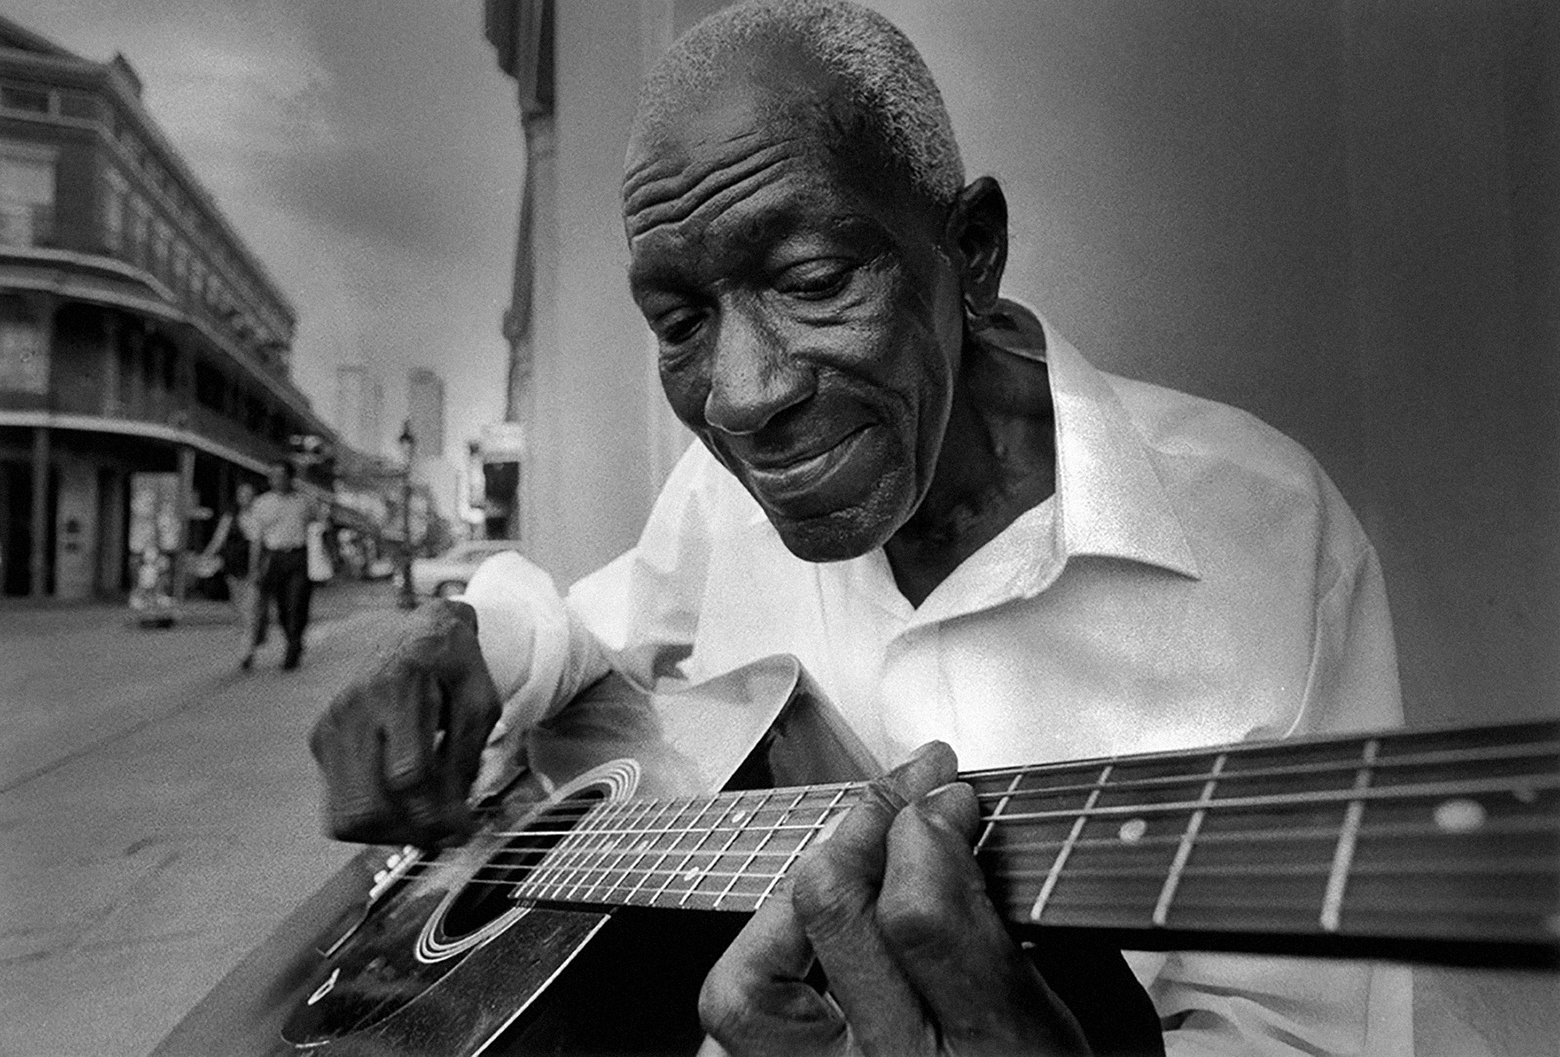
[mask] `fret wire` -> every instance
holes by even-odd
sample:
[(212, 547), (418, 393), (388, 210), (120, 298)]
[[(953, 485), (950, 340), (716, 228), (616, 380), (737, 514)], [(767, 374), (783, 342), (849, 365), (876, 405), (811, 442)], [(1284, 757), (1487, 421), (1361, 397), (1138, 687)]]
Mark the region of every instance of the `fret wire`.
[[(687, 836), (691, 836), (696, 830), (690, 825), (676, 826), (677, 820), (681, 819), (686, 812), (693, 810), (696, 798), (689, 797), (686, 804), (678, 809), (673, 816), (673, 824), (658, 832), (648, 853), (660, 852), (655, 864), (646, 870), (644, 880), (647, 881), (661, 869), (670, 857), (676, 853), (678, 842)], [(695, 823), (718, 802), (714, 798), (710, 798), (695, 812), (691, 821)], [(659, 893), (650, 893), (647, 898), (647, 903), (653, 905)], [(661, 839), (672, 836), (666, 847), (660, 847)], [(643, 892), (643, 882), (635, 887), (637, 892)], [(663, 890), (669, 882), (669, 877), (661, 886)]]
[[(751, 867), (759, 852), (774, 835), (772, 826), (761, 838), (758, 844), (751, 852), (723, 891), (716, 897), (712, 909), (719, 909), (722, 901), (731, 894), (737, 882)], [(765, 793), (757, 808), (753, 812), (754, 819), (764, 811), (776, 794), (776, 790), (771, 789)]]
[(1090, 794), (1083, 811), (1078, 814), (1066, 842), (1057, 855), (1030, 911), (1029, 918), (1030, 922), (1038, 922), (1055, 887), (1073, 845), (1086, 823), (1087, 814), (1094, 806), (1106, 785), (1114, 765), (1106, 764), (1100, 773), (1093, 790)]
[[(734, 827), (731, 835), (719, 851), (715, 852), (708, 869), (699, 871), (698, 875), (692, 879), (689, 888), (683, 892), (677, 903), (679, 907), (686, 905), (687, 900), (697, 889), (702, 880), (712, 871), (722, 855), (726, 853), (738, 838), (742, 831), (739, 827)], [(716, 823), (710, 833), (716, 832), (720, 829), (721, 821), (730, 816), (732, 807), (736, 807), (741, 802), (739, 797), (727, 810), (723, 816)]]
[[(657, 891), (651, 898), (651, 905), (655, 905), (657, 900), (664, 896), (673, 878), (681, 875), (682, 871), (709, 838), (713, 831), (712, 827), (705, 829), (699, 839), (687, 853), (675, 871), (669, 872), (667, 877)], [(703, 814), (719, 802), (717, 797), (695, 817), (695, 822), (702, 818)], [(723, 811), (721, 816), (717, 816), (717, 826), (720, 818), (729, 811), (729, 807)], [(672, 851), (676, 851), (674, 842)]]
[[(1355, 799), (1348, 803), (1326, 887), (1320, 917), (1320, 925), (1328, 932), (1335, 932), (1339, 925), (1343, 897), (1365, 807), (1363, 800)], [(1376, 759), (1379, 743), (1375, 738), (1364, 743), (1363, 762), (1356, 775), (1354, 787), (1356, 793), (1363, 794), (1369, 787), (1372, 777), (1372, 766)]]
[(610, 829), (616, 822), (616, 816), (621, 814), (627, 801), (609, 799), (604, 802), (599, 820), (600, 825), (591, 829), (589, 846), (580, 848), (573, 865), (559, 884), (555, 898), (563, 898), (565, 888), (572, 886), (577, 888), (581, 874), (585, 872), (589, 863), (602, 857), (610, 844)]
[[(639, 866), (644, 860), (646, 856), (654, 851), (655, 838), (648, 836), (644, 838), (650, 842), (650, 847), (639, 849), (633, 864), (625, 870), (624, 875), (606, 894), (610, 898), (617, 889)], [(624, 902), (629, 902), (637, 892), (641, 891), (644, 880), (649, 876), (647, 871), (630, 889), (624, 898)], [(655, 812), (655, 821), (659, 821), (671, 808), (673, 801), (669, 800)], [(649, 833), (649, 827), (644, 832)]]
[[(1560, 754), (1560, 744), (1531, 747), (1524, 745), (1498, 752), (1473, 750), (1450, 751), (1416, 757), (1389, 757), (1378, 759), (1376, 767), (1378, 772), (1464, 763), (1498, 762), (1506, 760), (1540, 759)], [(1358, 767), (1354, 760), (1341, 760), (1324, 764), (1280, 765), (1244, 771), (1226, 771), (1221, 778), (1227, 783), (1239, 780), (1312, 776), (1332, 772), (1347, 773)], [(1182, 775), (1156, 775), (1133, 779), (1119, 779), (1112, 787), (1117, 791), (1144, 788), (1156, 788), (1194, 783), (1208, 778), (1206, 771)], [(1032, 788), (1018, 793), (1020, 799), (1084, 792), (1093, 787), (1091, 782), (1070, 785)], [(980, 801), (1006, 798), (1008, 792), (988, 791), (975, 794)], [(1120, 765), (1135, 764), (1139, 758), (1127, 757), (1113, 761)], [(1543, 769), (1527, 777), (1542, 778), (1552, 774), (1552, 770)], [(1525, 776), (1505, 776), (1507, 781), (1520, 782)], [(1285, 743), (1267, 743), (1267, 747), (1282, 749)], [(1020, 777), (1033, 772), (1023, 771)]]
[[(625, 858), (632, 853), (632, 843), (627, 847), (621, 847), (623, 842), (619, 842), (619, 850), (611, 866), (602, 869), (603, 876), (587, 890), (585, 897), (588, 898), (600, 884), (606, 881), (612, 870), (618, 869)], [(629, 818), (625, 828), (631, 831), (630, 836), (637, 831), (638, 823), (642, 822), (650, 813), (655, 801), (651, 800), (629, 801), (629, 803), (643, 805), (636, 816), (630, 809)]]
[(537, 871), (535, 889), (539, 897), (554, 883), (560, 879), (576, 847), (584, 843), (588, 838), (593, 817), (598, 815), (606, 802), (598, 802), (590, 806), (580, 818), (575, 826), (563, 832), (561, 839), (546, 853), (541, 866)]
[[(1206, 807), (1201, 807), (1191, 815), (1152, 915), (1151, 919), (1156, 926), (1163, 926), (1166, 922), (1170, 904), (1206, 812)], [(1222, 753), (1215, 761), (1211, 769), (1212, 773), (1203, 790), (1199, 801), (1205, 805), (1211, 802), (1220, 771), (1223, 767), (1227, 757)]]
[(1000, 816), (1025, 776), (1022, 772), (1014, 776), (1006, 791), (991, 814), (979, 838), (975, 843), (973, 851), (977, 858), (982, 852), (987, 842), (995, 829), (996, 821)]
[(788, 874), (800, 856), (811, 844), (816, 835), (826, 829), (834, 813), (838, 809), (848, 790), (842, 788), (836, 790), (830, 803), (822, 809), (818, 822), (809, 827), (810, 832), (804, 833), (797, 845), (786, 855), (786, 860), (757, 899), (755, 905), (762, 905), (772, 895), (782, 879)]
[(598, 820), (599, 813), (607, 808), (608, 802), (598, 802), (570, 829), (563, 832), (563, 836), (550, 852), (548, 859), (549, 867), (543, 871), (547, 879), (540, 884), (538, 893), (545, 893), (547, 889), (560, 880), (571, 866), (575, 852), (590, 839), (592, 823)]

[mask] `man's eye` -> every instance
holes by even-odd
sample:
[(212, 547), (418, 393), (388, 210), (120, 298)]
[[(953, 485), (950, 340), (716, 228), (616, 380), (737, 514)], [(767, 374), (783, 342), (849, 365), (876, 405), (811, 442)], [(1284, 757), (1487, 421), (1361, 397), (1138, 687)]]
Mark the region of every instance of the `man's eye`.
[(852, 268), (845, 262), (813, 262), (791, 268), (783, 273), (776, 285), (780, 292), (807, 300), (821, 300), (835, 296), (844, 290), (852, 275)]
[(704, 313), (691, 309), (681, 309), (662, 315), (656, 322), (655, 330), (662, 341), (671, 344), (680, 344), (692, 338), (702, 326), (704, 321)]

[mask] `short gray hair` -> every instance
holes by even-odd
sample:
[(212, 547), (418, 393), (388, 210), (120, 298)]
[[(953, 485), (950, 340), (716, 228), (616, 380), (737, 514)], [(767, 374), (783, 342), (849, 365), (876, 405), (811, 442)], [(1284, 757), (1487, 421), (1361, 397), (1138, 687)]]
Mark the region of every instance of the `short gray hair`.
[(657, 125), (676, 100), (715, 88), (730, 68), (730, 59), (769, 42), (795, 45), (842, 81), (859, 116), (878, 134), (891, 164), (903, 170), (913, 188), (938, 205), (951, 205), (964, 185), (964, 168), (943, 98), (917, 49), (898, 28), (880, 14), (847, 0), (750, 0), (710, 15), (678, 39), (645, 82), (635, 126)]

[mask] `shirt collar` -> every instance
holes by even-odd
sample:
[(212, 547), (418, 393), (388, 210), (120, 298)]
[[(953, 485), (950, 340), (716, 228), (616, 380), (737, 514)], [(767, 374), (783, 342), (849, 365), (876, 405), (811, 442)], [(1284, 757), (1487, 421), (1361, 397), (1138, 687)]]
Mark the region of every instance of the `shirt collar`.
[(1154, 565), (1196, 579), (1199, 571), (1184, 528), (1138, 432), (1106, 376), (1094, 368), (1029, 306), (1004, 298), (991, 328), (982, 331), (981, 337), (1015, 354), (1046, 362), (1056, 422), (1058, 523), (1056, 538), (1064, 559), (1082, 555), (1112, 557)]
[[(1109, 381), (1051, 328), (1033, 308), (1005, 297), (981, 338), (1014, 354), (1046, 363), (1056, 425), (1057, 468), (1054, 518), (1037, 509), (1023, 515), (963, 564), (915, 612), (898, 592), (881, 550), (846, 563), (864, 583), (878, 585), (872, 593), (891, 612), (915, 613), (918, 622), (942, 618), (944, 607), (952, 614), (991, 606), (1009, 598), (1033, 596), (1047, 587), (1070, 557), (1091, 556), (1115, 558), (1153, 565), (1197, 580), (1201, 577), (1190, 543), (1141, 437)], [(1012, 562), (1012, 575), (1000, 581), (983, 576), (972, 597), (964, 575), (999, 546)], [(764, 511), (742, 491), (752, 508), (749, 526), (769, 528)], [(1030, 560), (1013, 561), (1020, 551)]]

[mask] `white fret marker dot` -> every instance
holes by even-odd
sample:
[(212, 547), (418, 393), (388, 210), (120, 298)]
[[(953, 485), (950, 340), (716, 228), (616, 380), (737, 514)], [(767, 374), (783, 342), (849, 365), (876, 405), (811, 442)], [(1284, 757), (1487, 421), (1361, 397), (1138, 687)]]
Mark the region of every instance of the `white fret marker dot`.
[(746, 812), (742, 811), (736, 811), (731, 816), (731, 821), (734, 823), (741, 823), (746, 817)]
[(1476, 801), (1464, 798), (1456, 798), (1442, 802), (1435, 810), (1433, 816), (1436, 826), (1445, 832), (1458, 833), (1471, 832), (1481, 827), (1486, 819), (1485, 809)]
[(683, 879), (687, 881), (693, 881), (698, 877), (699, 873), (697, 869), (688, 869), (682, 876)]
[(1148, 824), (1143, 818), (1133, 818), (1123, 823), (1118, 832), (1119, 839), (1126, 843), (1135, 843), (1140, 840), (1147, 834)]

